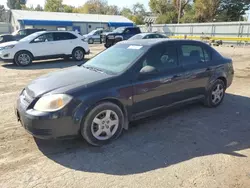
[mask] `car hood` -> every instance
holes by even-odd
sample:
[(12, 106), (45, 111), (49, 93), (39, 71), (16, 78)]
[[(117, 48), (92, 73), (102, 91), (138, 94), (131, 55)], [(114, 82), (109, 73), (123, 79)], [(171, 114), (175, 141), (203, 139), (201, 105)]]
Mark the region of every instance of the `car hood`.
[[(74, 67), (66, 70), (60, 71), (54, 73), (50, 73), (32, 81), (25, 89), (30, 96), (34, 98), (55, 90), (60, 89), (62, 90), (65, 86), (65, 88), (71, 85), (74, 86), (85, 86), (88, 84), (92, 84), (109, 78), (114, 76), (104, 73), (98, 72), (87, 69), (82, 66), (76, 66)], [(64, 92), (68, 92), (66, 88)]]
[(11, 42), (7, 42), (0, 44), (0, 47), (3, 47), (11, 45), (15, 45), (19, 42), (17, 41), (9, 41)]

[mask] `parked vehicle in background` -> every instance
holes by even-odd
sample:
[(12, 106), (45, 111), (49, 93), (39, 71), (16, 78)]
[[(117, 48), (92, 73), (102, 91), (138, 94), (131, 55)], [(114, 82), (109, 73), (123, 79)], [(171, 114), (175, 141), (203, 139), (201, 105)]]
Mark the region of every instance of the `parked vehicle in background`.
[(129, 40), (133, 40), (146, 39), (150, 39), (165, 38), (169, 38), (166, 36), (161, 34), (155, 33), (142, 33), (138, 34), (128, 39)]
[(63, 57), (73, 57), (74, 60), (78, 61), (82, 61), (87, 53), (88, 55), (90, 51), (87, 43), (83, 40), (82, 36), (75, 32), (65, 31), (40, 31), (42, 32), (37, 32), (30, 35), (24, 38), (19, 41), (14, 41), (0, 44), (0, 56), (1, 60), (6, 61), (13, 61), (16, 65), (25, 66), (30, 65), (33, 60), (47, 59)]
[(216, 107), (220, 105), (224, 99), (225, 91), (232, 83), (234, 72), (231, 59), (226, 58), (220, 55), (215, 49), (200, 41), (152, 39), (153, 40), (139, 40), (123, 41), (104, 51), (88, 61), (84, 64), (69, 69), (43, 76), (35, 80), (25, 87), (18, 98), (16, 112), (18, 119), (26, 130), (36, 137), (48, 139), (53, 138), (64, 138), (82, 135), (85, 140), (90, 144), (98, 146), (106, 144), (115, 139), (122, 133), (123, 129), (128, 129), (128, 122), (142, 118), (169, 107), (192, 102), (202, 102), (209, 107)]
[(129, 26), (131, 27), (120, 27), (111, 32), (105, 33), (102, 34), (102, 42), (106, 43), (103, 45), (107, 48), (108, 48), (120, 41), (127, 40), (137, 34), (141, 33), (141, 31), (139, 27), (135, 27)]
[(45, 29), (39, 29), (34, 28), (30, 29), (24, 29), (18, 30), (11, 34), (4, 34), (0, 35), (0, 43), (2, 43), (12, 41), (17, 41), (27, 36), (36, 32), (43, 31), (45, 31)]
[(83, 35), (84, 39), (84, 41), (90, 43), (88, 44), (92, 44), (96, 42), (100, 43), (102, 42), (101, 39), (101, 34), (103, 33), (103, 29), (96, 29), (98, 30), (94, 30), (89, 33), (85, 35)]

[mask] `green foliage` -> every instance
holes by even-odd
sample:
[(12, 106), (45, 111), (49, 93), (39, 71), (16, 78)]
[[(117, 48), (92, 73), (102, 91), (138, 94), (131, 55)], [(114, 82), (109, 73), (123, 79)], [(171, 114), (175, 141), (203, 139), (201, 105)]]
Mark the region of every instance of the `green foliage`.
[(169, 12), (165, 14), (158, 16), (157, 21), (156, 19), (157, 24), (161, 24), (172, 23), (177, 23), (178, 19), (178, 15), (176, 11), (172, 11), (170, 12)]
[(220, 21), (242, 21), (244, 20), (244, 16), (249, 9), (250, 7), (250, 0), (221, 0), (221, 3), (218, 12), (218, 18), (216, 18)]
[(63, 12), (72, 13), (73, 13), (74, 9), (74, 7), (69, 5), (63, 5)]
[(63, 12), (63, 7), (62, 0), (46, 0), (44, 10), (50, 12)]
[(26, 3), (26, 1), (14, 0), (7, 0), (7, 6), (11, 9), (20, 9), (18, 10), (22, 9), (22, 5), (25, 5)]

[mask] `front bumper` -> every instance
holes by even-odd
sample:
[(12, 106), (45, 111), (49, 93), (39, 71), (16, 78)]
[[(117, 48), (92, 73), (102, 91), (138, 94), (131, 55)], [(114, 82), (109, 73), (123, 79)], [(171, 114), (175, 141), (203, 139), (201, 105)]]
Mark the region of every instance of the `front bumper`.
[(40, 112), (33, 109), (30, 109), (26, 107), (22, 104), (22, 100), (20, 97), (17, 101), (16, 108), (15, 106), (15, 111), (18, 121), (20, 121), (22, 126), (24, 127), (26, 131), (32, 135), (37, 138), (44, 139), (64, 139), (69, 138), (76, 137), (79, 135), (80, 127), (80, 123), (73, 120), (75, 119), (68, 115), (65, 111), (57, 112)]
[(0, 60), (5, 62), (9, 62), (13, 61), (14, 57), (13, 53), (9, 50), (0, 50)]

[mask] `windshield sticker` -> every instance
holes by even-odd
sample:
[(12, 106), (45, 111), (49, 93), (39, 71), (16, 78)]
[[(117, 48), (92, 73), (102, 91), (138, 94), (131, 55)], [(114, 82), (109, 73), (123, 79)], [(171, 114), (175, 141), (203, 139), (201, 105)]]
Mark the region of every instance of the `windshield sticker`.
[(138, 50), (142, 48), (144, 46), (136, 46), (132, 45), (127, 48), (129, 49), (133, 49)]

